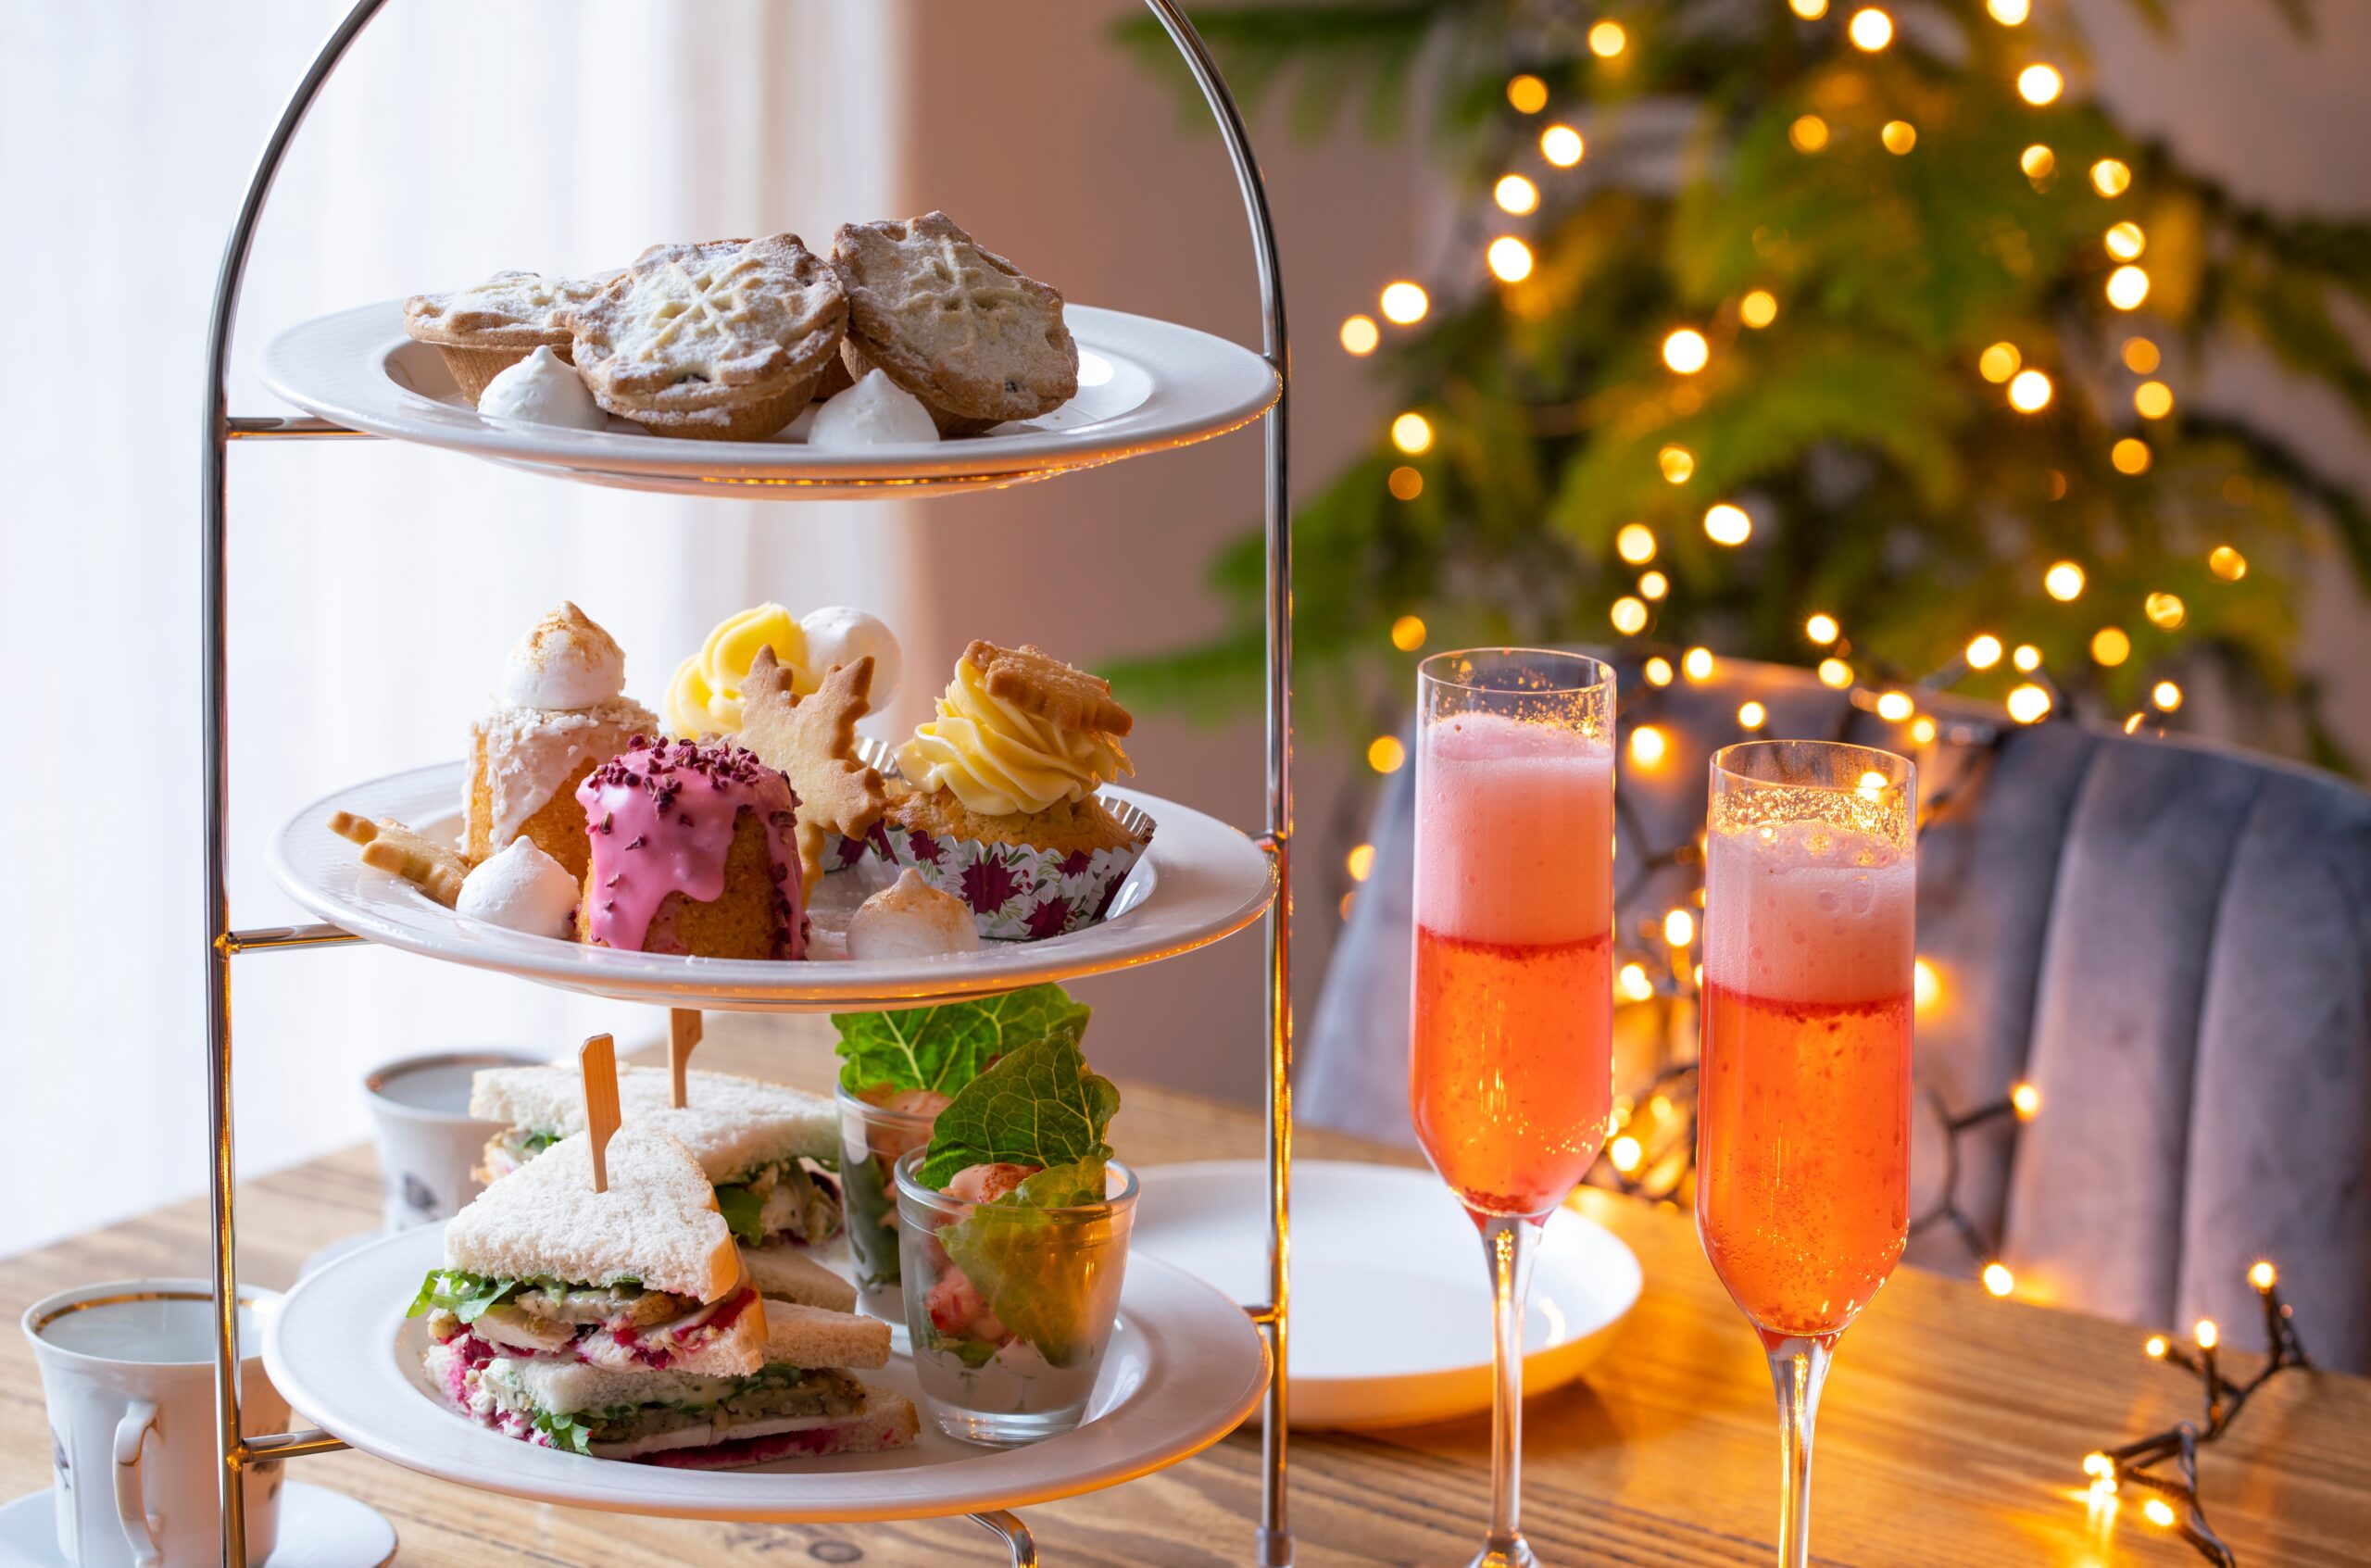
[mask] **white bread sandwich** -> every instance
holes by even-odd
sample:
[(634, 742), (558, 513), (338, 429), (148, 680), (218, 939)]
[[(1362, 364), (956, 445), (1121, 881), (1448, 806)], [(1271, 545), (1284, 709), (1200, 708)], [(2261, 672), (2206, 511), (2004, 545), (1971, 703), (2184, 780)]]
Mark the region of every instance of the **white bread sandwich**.
[(863, 1384), (844, 1369), (883, 1366), (891, 1348), (888, 1325), (874, 1319), (787, 1306), (770, 1312), (763, 1366), (743, 1376), (701, 1376), (678, 1372), (611, 1371), (590, 1365), (499, 1356), (477, 1361), (449, 1343), (432, 1346), (425, 1364), (432, 1381), (460, 1411), (506, 1436), (596, 1457), (687, 1468), (723, 1469), (795, 1457), (808, 1458), (901, 1448), (914, 1440), (918, 1426), (914, 1406), (900, 1394)]
[[(620, 1105), (625, 1125), (651, 1121), (683, 1141), (705, 1169), (734, 1237), (747, 1248), (818, 1244), (836, 1235), (844, 1223), (840, 1190), (824, 1168), (836, 1166), (840, 1145), (836, 1111), (829, 1100), (777, 1083), (695, 1070), (687, 1073), (685, 1108), (671, 1107), (671, 1074), (659, 1067), (632, 1066), (618, 1073)], [(585, 1126), (579, 1069), (571, 1062), (551, 1066), (484, 1070), (475, 1075), (469, 1114), (505, 1126), (484, 1150), (484, 1179), (495, 1183)]]
[(499, 1358), (589, 1365), (605, 1370), (731, 1376), (756, 1374), (766, 1361), (766, 1314), (758, 1292), (743, 1277), (742, 1263), (704, 1170), (683, 1144), (656, 1124), (626, 1123), (606, 1147), (608, 1190), (594, 1191), (589, 1140), (582, 1132), (556, 1143), (530, 1166), (486, 1189), (445, 1226), (445, 1265), (430, 1273), (410, 1311), (428, 1314), (431, 1337), (452, 1355), (479, 1363)]

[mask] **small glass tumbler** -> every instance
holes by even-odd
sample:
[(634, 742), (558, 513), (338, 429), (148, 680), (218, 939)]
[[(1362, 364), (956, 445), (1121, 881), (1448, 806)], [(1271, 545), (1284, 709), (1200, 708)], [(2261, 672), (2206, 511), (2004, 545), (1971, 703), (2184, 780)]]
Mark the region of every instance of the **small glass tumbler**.
[(901, 1354), (907, 1351), (906, 1311), (901, 1288), (895, 1163), (902, 1155), (925, 1147), (932, 1135), (935, 1116), (874, 1106), (835, 1085), (842, 1153), (841, 1173), (847, 1235), (862, 1312), (891, 1323), (894, 1348)]
[(1118, 1161), (1108, 1162), (1104, 1200), (1067, 1207), (975, 1204), (924, 1186), (915, 1177), (924, 1153), (918, 1149), (897, 1162), (903, 1295), (917, 1380), (938, 1426), (954, 1438), (989, 1446), (1016, 1446), (1069, 1432), (1080, 1424), (1094, 1390), (1116, 1321), (1137, 1188), (1136, 1173)]

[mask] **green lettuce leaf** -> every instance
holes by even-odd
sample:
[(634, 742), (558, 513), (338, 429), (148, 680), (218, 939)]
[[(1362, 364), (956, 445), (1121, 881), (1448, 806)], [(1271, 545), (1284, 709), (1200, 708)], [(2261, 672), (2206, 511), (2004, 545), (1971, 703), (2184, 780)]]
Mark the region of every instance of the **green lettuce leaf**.
[(752, 1247), (763, 1246), (768, 1235), (760, 1218), (764, 1201), (747, 1185), (722, 1185), (714, 1188), (718, 1207), (732, 1235), (742, 1244)]
[(899, 1011), (834, 1014), (832, 1021), (841, 1038), (835, 1048), (842, 1060), (839, 1083), (853, 1095), (884, 1085), (893, 1089), (923, 1088), (952, 1096), (965, 1086), (991, 1061), (1029, 1043), (1048, 1038), (1066, 1039), (1074, 1045), (1082, 1038), (1091, 1010), (1069, 997), (1060, 986), (1048, 983), (981, 1000)]
[(1037, 1172), (996, 1202), (976, 1207), (965, 1220), (942, 1229), (938, 1238), (952, 1261), (965, 1273), (994, 1316), (1054, 1366), (1068, 1366), (1092, 1352), (1116, 1283), (1104, 1275), (1122, 1267), (1123, 1256), (1109, 1218), (1086, 1219), (1047, 1211), (1100, 1201), (1105, 1195), (1105, 1158), (1099, 1155)]
[(940, 1112), (918, 1175), (923, 1185), (941, 1190), (956, 1173), (975, 1163), (1004, 1162), (1050, 1168), (1112, 1156), (1102, 1136), (1120, 1102), (1114, 1085), (1091, 1072), (1073, 1038), (1042, 1037), (1010, 1051), (966, 1085)]
[(407, 1316), (418, 1316), (437, 1309), (453, 1311), (462, 1323), (471, 1323), (487, 1310), (500, 1303), (527, 1282), (517, 1279), (487, 1277), (455, 1269), (430, 1270), (420, 1291), (408, 1309)]
[(583, 1422), (572, 1415), (538, 1411), (531, 1417), (533, 1426), (551, 1439), (557, 1448), (590, 1456), (594, 1424)]

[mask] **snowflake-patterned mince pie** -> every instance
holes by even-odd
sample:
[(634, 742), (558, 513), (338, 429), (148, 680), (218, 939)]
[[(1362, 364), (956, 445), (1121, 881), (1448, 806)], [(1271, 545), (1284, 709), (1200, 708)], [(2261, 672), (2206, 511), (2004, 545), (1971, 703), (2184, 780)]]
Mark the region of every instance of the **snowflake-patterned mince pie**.
[(804, 408), (837, 357), (847, 318), (847, 302), (835, 271), (792, 234), (653, 247), (572, 317), (574, 362), (599, 407), (663, 435), (718, 440), (756, 440), (774, 435)]
[(970, 908), (983, 937), (1031, 941), (1080, 929), (1102, 919), (1152, 836), (1153, 822), (1132, 805), (1102, 799), (1098, 786), (1134, 771), (1119, 743), (1132, 728), (1132, 717), (1111, 696), (1107, 684), (1030, 647), (1009, 648), (974, 641), (962, 656), (934, 718), (897, 749), (888, 809), (871, 835), (874, 852), (896, 866), (910, 868)]

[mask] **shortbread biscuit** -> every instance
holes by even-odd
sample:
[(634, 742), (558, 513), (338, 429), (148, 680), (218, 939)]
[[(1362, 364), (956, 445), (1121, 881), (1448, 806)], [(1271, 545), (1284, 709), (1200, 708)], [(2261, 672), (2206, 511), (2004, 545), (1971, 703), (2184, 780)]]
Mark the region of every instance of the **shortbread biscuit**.
[(530, 271), (506, 270), (470, 289), (442, 294), (412, 295), (405, 303), (405, 326), (410, 338), (435, 346), (465, 395), (473, 407), (495, 375), (527, 358), (536, 346), (550, 346), (563, 361), (571, 358), (571, 335), (566, 316), (577, 306), (590, 301), (618, 275), (614, 271), (582, 280), (552, 279)]
[(333, 813), (327, 823), (333, 833), (359, 846), (361, 862), (412, 883), (437, 902), (448, 908), (454, 907), (470, 866), (451, 849), (423, 837), (395, 819), (365, 819), (343, 810)]
[(599, 407), (662, 434), (703, 439), (750, 440), (773, 435), (804, 408), (837, 353), (847, 317), (846, 298), (834, 268), (808, 250), (795, 234), (653, 246), (598, 296), (572, 312), (574, 361)]
[(788, 779), (797, 798), (796, 830), (804, 882), (811, 890), (823, 873), (822, 854), (841, 838), (862, 839), (880, 819), (888, 799), (881, 772), (856, 759), (856, 723), (868, 712), (874, 661), (870, 654), (826, 672), (817, 691), (802, 698), (794, 693), (791, 670), (779, 664), (770, 646), (760, 647), (744, 682), (741, 744)]
[(834, 242), (834, 260), (848, 294), (849, 322), (842, 357), (856, 379), (877, 368), (926, 406), (944, 436), (974, 435), (1006, 420), (1034, 418), (1058, 408), (1077, 394), (1078, 348), (1063, 320), (1063, 300), (1056, 289), (1023, 275), (1007, 259), (985, 249), (942, 211), (913, 219), (840, 227)]
[(1109, 683), (1067, 664), (1027, 644), (1016, 649), (1003, 648), (984, 640), (974, 640), (962, 657), (981, 671), (989, 695), (1027, 713), (1044, 719), (1064, 729), (1095, 732), (1116, 737), (1125, 737), (1132, 730), (1132, 715), (1112, 698)]

